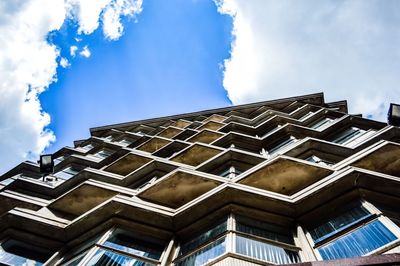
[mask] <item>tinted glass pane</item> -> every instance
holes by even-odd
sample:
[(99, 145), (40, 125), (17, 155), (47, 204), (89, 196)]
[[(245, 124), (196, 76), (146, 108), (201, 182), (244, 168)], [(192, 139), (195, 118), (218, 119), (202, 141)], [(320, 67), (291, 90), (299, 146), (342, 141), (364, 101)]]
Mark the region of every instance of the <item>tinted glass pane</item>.
[(342, 214), (311, 230), (310, 229), (310, 233), (315, 243), (317, 243), (350, 226), (367, 217), (371, 216), (371, 214), (361, 206), (358, 206)]
[(35, 249), (23, 243), (17, 242), (19, 241), (10, 240), (1, 244), (0, 249), (0, 264), (21, 266), (19, 265), (31, 265), (33, 266), (40, 265), (48, 259), (50, 255)]
[(284, 147), (285, 147), (294, 142), (295, 142), (296, 139), (292, 137), (289, 138), (283, 141), (273, 148), (269, 150), (269, 153), (273, 153)]
[(320, 129), (320, 130), (327, 127), (333, 120), (329, 118), (325, 118), (321, 120), (312, 125), (311, 128), (316, 129)]
[(221, 234), (226, 231), (227, 227), (227, 224), (225, 220), (223, 223), (203, 233), (191, 240), (182, 244), (180, 250), (180, 255), (183, 255), (194, 249), (199, 246), (213, 238)]
[(106, 150), (102, 150), (92, 155), (94, 156), (101, 159), (105, 158), (111, 155), (113, 153), (110, 151)]
[(86, 265), (91, 266), (105, 266), (103, 265), (112, 266), (153, 266), (154, 264), (147, 263), (136, 259), (125, 256), (109, 251), (101, 249), (100, 248)]
[(293, 251), (287, 250), (281, 247), (258, 241), (250, 239), (240, 236), (236, 236), (236, 252), (240, 254), (244, 255), (261, 260), (275, 263), (280, 264), (284, 264), (295, 263), (300, 262), (299, 258), (298, 253)]
[(208, 245), (189, 256), (185, 258), (181, 261), (176, 264), (178, 266), (200, 266), (225, 253), (226, 249), (226, 237), (223, 238), (218, 240)]
[(111, 236), (103, 245), (129, 253), (139, 256), (151, 258), (157, 260), (159, 259), (163, 251), (164, 247), (154, 243), (149, 243), (132, 237), (128, 235), (122, 230), (119, 230)]
[(375, 219), (375, 221), (364, 226), (332, 242), (318, 249), (321, 255), (324, 260), (361, 256), (370, 252), (398, 238), (391, 232), (379, 221)]
[(242, 232), (253, 235), (269, 239), (290, 244), (294, 244), (293, 237), (291, 236), (282, 234), (268, 230), (259, 228), (252, 226), (246, 225), (238, 221), (236, 225), (237, 231)]
[(91, 144), (87, 144), (89, 145), (86, 145), (80, 148), (86, 151), (88, 151), (92, 149), (93, 148), (95, 147)]
[(351, 127), (340, 133), (333, 138), (332, 141), (333, 142), (340, 144), (342, 144), (349, 141), (350, 140), (355, 138), (359, 135), (365, 132), (366, 131), (355, 127)]

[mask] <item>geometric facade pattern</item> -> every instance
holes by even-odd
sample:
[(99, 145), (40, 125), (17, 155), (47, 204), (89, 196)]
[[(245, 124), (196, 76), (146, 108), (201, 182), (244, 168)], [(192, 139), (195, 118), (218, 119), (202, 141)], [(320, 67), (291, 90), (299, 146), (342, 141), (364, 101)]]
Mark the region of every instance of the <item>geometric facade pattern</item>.
[(0, 177), (0, 265), (220, 265), (386, 265), (400, 263), (400, 128), (347, 113), (347, 101), (325, 103), (322, 93), (295, 97), (93, 128), (89, 139), (74, 141), (74, 147), (64, 147), (52, 155), (55, 163), (54, 173), (42, 177), (37, 163), (25, 161)]

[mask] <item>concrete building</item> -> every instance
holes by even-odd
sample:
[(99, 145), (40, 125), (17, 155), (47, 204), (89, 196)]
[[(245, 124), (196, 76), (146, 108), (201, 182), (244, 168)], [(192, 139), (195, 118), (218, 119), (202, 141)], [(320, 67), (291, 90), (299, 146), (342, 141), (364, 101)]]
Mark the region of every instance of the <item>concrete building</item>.
[(0, 177), (0, 264), (11, 265), (206, 265), (269, 265), (273, 264), (322, 265), (400, 265), (400, 188), (400, 128), (348, 114), (346, 101), (325, 103), (322, 93), (302, 96), (93, 128), (90, 139), (75, 141), (74, 148), (66, 147), (53, 154), (55, 165), (53, 173), (45, 176), (41, 174), (37, 163), (26, 161)]

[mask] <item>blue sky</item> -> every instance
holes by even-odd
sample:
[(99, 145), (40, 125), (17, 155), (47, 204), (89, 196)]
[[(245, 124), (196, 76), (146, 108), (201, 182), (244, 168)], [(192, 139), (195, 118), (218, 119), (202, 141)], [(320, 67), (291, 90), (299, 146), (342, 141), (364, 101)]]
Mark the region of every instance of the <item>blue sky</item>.
[[(225, 106), (231, 104), (222, 85), (222, 69), (223, 61), (228, 58), (232, 36), (232, 17), (218, 13), (216, 5), (211, 1), (189, 1), (185, 0), (163, 1), (143, 1), (143, 10), (137, 18), (124, 21), (125, 28), (124, 33), (118, 41), (106, 40), (99, 28), (89, 36), (77, 36), (77, 23), (65, 23), (61, 30), (54, 32), (49, 39), (61, 48), (61, 55), (69, 59), (72, 66), (66, 69), (59, 67), (57, 83), (53, 83), (40, 97), (43, 109), (50, 114), (52, 121), (49, 127), (57, 136), (57, 140), (47, 151), (52, 152), (66, 145), (71, 145), (73, 140), (89, 137), (89, 128), (109, 124)], [(92, 55), (88, 58), (80, 56), (73, 58), (69, 55), (69, 48), (72, 44), (81, 48), (87, 45)], [(79, 42), (75, 41), (76, 36), (83, 39)]]
[(6, 0), (0, 2), (0, 175), (26, 159), (34, 161), (44, 152), (53, 152), (64, 146), (72, 146), (74, 140), (87, 138), (91, 127), (226, 106), (320, 92), (324, 92), (326, 101), (348, 100), (350, 113), (362, 113), (365, 117), (384, 121), (390, 101), (400, 103), (400, 0), (298, 0), (92, 0)]

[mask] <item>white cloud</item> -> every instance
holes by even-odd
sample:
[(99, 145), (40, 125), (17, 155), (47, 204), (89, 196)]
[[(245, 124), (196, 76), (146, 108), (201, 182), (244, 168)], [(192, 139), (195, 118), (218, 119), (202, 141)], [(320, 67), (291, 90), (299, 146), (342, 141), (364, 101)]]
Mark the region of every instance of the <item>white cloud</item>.
[(91, 53), (87, 45), (86, 45), (80, 52), (79, 54), (84, 57), (89, 58), (91, 54)]
[[(131, 16), (140, 12), (140, 6), (133, 10), (129, 5), (118, 7), (117, 0), (98, 1), (86, 0), (15, 0), (13, 1), (0, 1), (0, 45), (1, 49), (0, 60), (0, 174), (23, 160), (36, 160), (39, 154), (49, 145), (55, 141), (55, 134), (46, 128), (50, 122), (50, 116), (43, 111), (38, 97), (52, 82), (56, 82), (57, 60), (63, 68), (70, 64), (66, 58), (59, 58), (60, 53), (59, 48), (47, 41), (48, 32), (59, 30), (66, 19), (73, 19), (77, 21), (81, 32), (88, 34), (92, 32), (98, 27), (105, 9), (110, 5), (114, 5), (118, 10), (116, 14), (123, 16)], [(140, 4), (142, 0), (131, 0), (130, 4), (135, 5)], [(70, 53), (73, 56), (77, 49), (71, 47)], [(105, 38), (111, 38), (107, 34)], [(122, 29), (118, 32), (122, 34)]]
[(140, 0), (136, 2), (125, 0), (117, 0), (106, 7), (103, 16), (103, 32), (105, 36), (109, 39), (114, 40), (118, 39), (123, 33), (123, 26), (120, 20), (120, 16), (130, 16), (137, 13), (141, 12), (142, 1)]
[(70, 54), (73, 58), (74, 56), (75, 58), (76, 52), (78, 49), (78, 47), (74, 45), (72, 46), (70, 46)]
[(304, 94), (323, 91), (328, 101), (348, 99), (351, 112), (371, 115), (376, 119), (385, 120), (387, 105), (390, 101), (400, 102), (399, 84), (400, 54), (400, 1), (360, 0), (351, 1), (321, 0), (289, 1), (251, 0), (216, 0), (220, 12), (233, 16), (233, 31), (234, 39), (231, 49), (231, 58), (224, 62), (224, 85), (229, 97), (235, 104)]
[(63, 68), (67, 68), (71, 66), (68, 60), (69, 59), (67, 59), (63, 57), (60, 59), (60, 64)]

